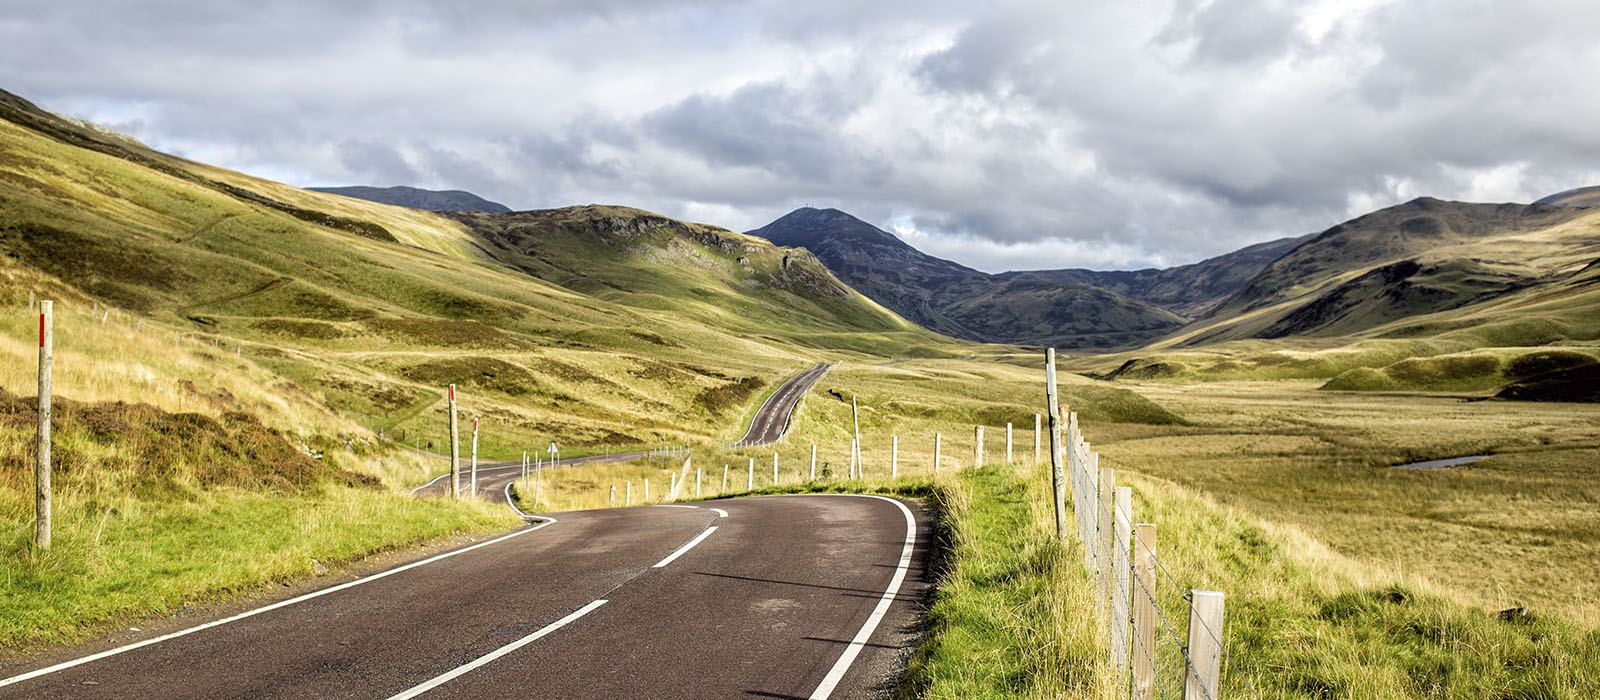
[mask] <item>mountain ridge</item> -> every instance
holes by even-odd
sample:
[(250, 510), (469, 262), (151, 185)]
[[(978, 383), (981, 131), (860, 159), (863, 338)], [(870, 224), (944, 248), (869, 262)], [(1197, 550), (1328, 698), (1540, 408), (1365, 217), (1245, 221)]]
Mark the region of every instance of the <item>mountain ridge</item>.
[(505, 205), (485, 199), (473, 193), (462, 190), (431, 190), (407, 186), (378, 187), (377, 186), (321, 186), (304, 188), (312, 191), (349, 197), (386, 204), (430, 211), (475, 211), (493, 213), (507, 213), (513, 210)]

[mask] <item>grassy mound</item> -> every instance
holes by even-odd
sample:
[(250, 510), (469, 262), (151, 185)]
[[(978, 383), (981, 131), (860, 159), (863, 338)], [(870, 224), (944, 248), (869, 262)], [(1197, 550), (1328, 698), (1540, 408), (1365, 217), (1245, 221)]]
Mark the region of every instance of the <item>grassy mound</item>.
[[(1326, 390), (1351, 391), (1484, 391), (1512, 384), (1517, 387), (1548, 373), (1575, 370), (1600, 363), (1592, 354), (1570, 350), (1546, 350), (1505, 349), (1495, 352), (1478, 352), (1409, 358), (1378, 368), (1357, 368), (1345, 371), (1321, 387)], [(1525, 395), (1529, 396), (1581, 394), (1583, 381), (1581, 373), (1570, 379), (1554, 378), (1548, 389)], [(1585, 400), (1555, 398), (1527, 400)]]

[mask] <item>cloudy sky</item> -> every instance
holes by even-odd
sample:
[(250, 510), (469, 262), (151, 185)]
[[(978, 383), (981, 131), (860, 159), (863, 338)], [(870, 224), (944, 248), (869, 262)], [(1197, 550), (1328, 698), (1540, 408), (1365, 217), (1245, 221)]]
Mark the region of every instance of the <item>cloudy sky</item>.
[(0, 86), (57, 111), (107, 124), (157, 148), (297, 185), (374, 184), (466, 189), (519, 209), (616, 202), (739, 230), (755, 228), (797, 206), (838, 207), (894, 232), (921, 249), (988, 271), (1065, 267), (1130, 268), (1188, 263), (1253, 242), (1322, 229), (1357, 214), (1422, 195), (1481, 201), (1524, 201), (1600, 180), (1600, 4), (1591, 0), (1155, 0), (996, 2), (928, 0), (493, 0), (149, 1), (0, 0)]

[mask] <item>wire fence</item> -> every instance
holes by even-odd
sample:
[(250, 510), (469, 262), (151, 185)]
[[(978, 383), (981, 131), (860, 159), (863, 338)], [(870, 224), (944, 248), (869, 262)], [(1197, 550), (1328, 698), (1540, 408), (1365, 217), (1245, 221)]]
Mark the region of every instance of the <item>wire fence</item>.
[(1185, 585), (1158, 556), (1156, 524), (1135, 522), (1131, 487), (1116, 486), (1114, 469), (1100, 467), (1099, 455), (1081, 436), (1076, 413), (1067, 413), (1060, 442), (1074, 522), (1084, 550), (1084, 564), (1097, 585), (1097, 618), (1104, 622), (1108, 660), (1118, 696), (1135, 700), (1221, 700), (1222, 671), (1229, 671), (1231, 684), (1257, 700), (1262, 698), (1251, 680), (1234, 662), (1223, 637), (1223, 592), (1196, 590)]

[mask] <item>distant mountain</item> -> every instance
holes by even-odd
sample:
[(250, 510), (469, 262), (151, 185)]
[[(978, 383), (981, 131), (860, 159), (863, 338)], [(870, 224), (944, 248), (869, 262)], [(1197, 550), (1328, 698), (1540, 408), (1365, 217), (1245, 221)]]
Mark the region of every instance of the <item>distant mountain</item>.
[(469, 192), (458, 190), (435, 191), (405, 186), (383, 187), (357, 186), (337, 187), (310, 187), (306, 189), (386, 204), (430, 211), (472, 211), (494, 213), (506, 213), (512, 210), (504, 205), (484, 199)]
[(1561, 232), (1560, 225), (1592, 213), (1586, 209), (1542, 204), (1481, 204), (1443, 201), (1424, 197), (1362, 216), (1328, 229), (1267, 265), (1253, 280), (1192, 325), (1182, 343), (1190, 345), (1234, 339), (1348, 335), (1405, 319), (1463, 307), (1568, 276), (1595, 257), (1597, 240), (1594, 231)]
[(1196, 263), (1161, 269), (1154, 268), (1131, 271), (1101, 271), (1078, 269), (1008, 272), (997, 276), (1003, 279), (1027, 279), (1039, 281), (1073, 282), (1091, 285), (1150, 303), (1186, 317), (1203, 315), (1245, 285), (1269, 264), (1297, 246), (1313, 238), (1315, 233), (1302, 236), (1285, 238), (1253, 245)]
[(1536, 201), (1535, 204), (1551, 205), (1573, 207), (1595, 207), (1600, 206), (1600, 186), (1590, 186), (1568, 190), (1551, 195)]
[(751, 233), (781, 246), (807, 248), (842, 280), (870, 298), (925, 327), (972, 340), (1092, 349), (1105, 349), (1134, 345), (1179, 327), (1184, 319), (1153, 304), (1075, 280), (1044, 277), (992, 275), (922, 253), (894, 236), (839, 210), (807, 208), (796, 210)]

